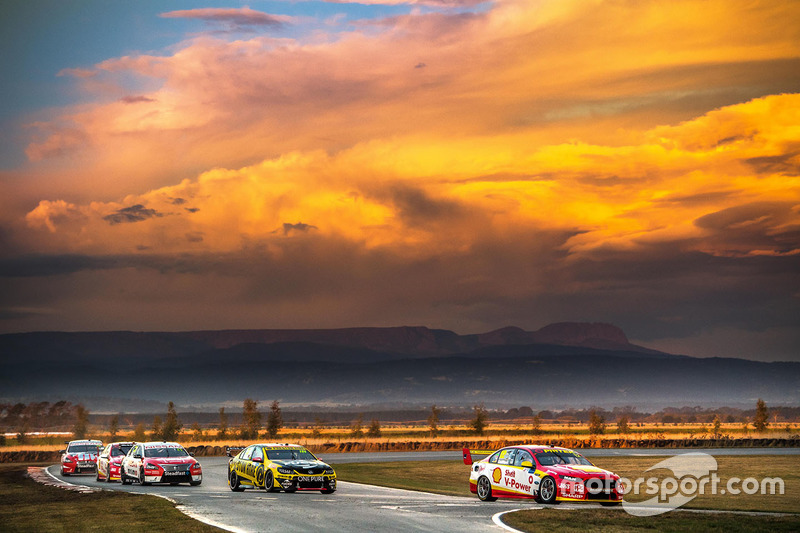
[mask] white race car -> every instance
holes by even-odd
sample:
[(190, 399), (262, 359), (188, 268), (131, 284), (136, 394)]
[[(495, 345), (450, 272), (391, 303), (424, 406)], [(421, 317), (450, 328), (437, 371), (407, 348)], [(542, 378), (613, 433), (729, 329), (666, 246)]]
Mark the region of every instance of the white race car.
[(141, 442), (135, 443), (123, 460), (121, 467), (121, 484), (129, 484), (135, 480), (144, 486), (153, 483), (169, 483), (174, 484), (187, 482), (194, 486), (202, 484), (202, 469), (200, 463), (179, 444), (172, 442)]

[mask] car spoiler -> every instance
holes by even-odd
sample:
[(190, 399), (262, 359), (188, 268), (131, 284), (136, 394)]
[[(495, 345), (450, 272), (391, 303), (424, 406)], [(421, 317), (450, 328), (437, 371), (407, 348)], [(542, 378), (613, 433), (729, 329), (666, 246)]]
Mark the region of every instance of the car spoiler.
[(243, 447), (230, 447), (226, 446), (226, 454), (229, 458), (237, 454), (242, 450), (245, 448)]
[(472, 465), (475, 461), (473, 459), (472, 455), (487, 456), (492, 454), (495, 450), (471, 450), (467, 448), (462, 449), (463, 454), (463, 458), (464, 464), (468, 465)]

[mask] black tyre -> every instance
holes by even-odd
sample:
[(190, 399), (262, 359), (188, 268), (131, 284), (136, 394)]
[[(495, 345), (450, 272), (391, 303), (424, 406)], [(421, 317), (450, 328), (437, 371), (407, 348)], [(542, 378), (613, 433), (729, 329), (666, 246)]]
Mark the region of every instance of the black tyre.
[(320, 493), (325, 494), (331, 494), (335, 492), (335, 489), (324, 489), (320, 491), (322, 492)]
[(232, 491), (237, 492), (241, 492), (246, 489), (241, 485), (236, 471), (231, 471), (229, 474), (229, 486)]
[(96, 471), (96, 481), (98, 482), (102, 481), (100, 476), (99, 469), (99, 467)]
[(202, 480), (198, 480), (200, 481), (191, 481), (190, 484), (192, 486), (199, 486), (202, 482)]
[(490, 479), (482, 475), (478, 480), (477, 485), (477, 495), (481, 501), (490, 502), (495, 501), (498, 499), (492, 496), (492, 491)]
[(616, 501), (610, 501), (606, 502), (601, 502), (601, 506), (608, 507), (612, 507), (620, 505), (620, 502)]
[(539, 498), (542, 503), (547, 504), (552, 504), (556, 503), (557, 493), (557, 486), (554, 478), (550, 476), (547, 476), (541, 480), (539, 491)]
[(144, 470), (142, 467), (140, 470), (140, 474), (139, 481), (142, 486), (148, 486), (151, 484), (150, 483), (145, 481), (145, 477)]
[(273, 474), (271, 471), (267, 471), (265, 476), (264, 485), (264, 489), (268, 492), (277, 492), (278, 489), (275, 487)]
[(120, 478), (122, 486), (123, 485), (127, 485), (131, 484), (132, 480), (132, 479), (127, 476), (124, 471), (125, 470), (121, 470)]

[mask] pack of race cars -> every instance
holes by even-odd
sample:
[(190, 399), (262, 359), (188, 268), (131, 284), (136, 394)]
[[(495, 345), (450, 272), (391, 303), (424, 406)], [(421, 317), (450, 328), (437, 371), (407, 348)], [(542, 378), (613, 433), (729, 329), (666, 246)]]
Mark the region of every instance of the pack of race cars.
[[(489, 502), (502, 498), (532, 499), (540, 503), (553, 504), (562, 501), (592, 501), (607, 505), (616, 505), (623, 501), (624, 489), (618, 475), (595, 466), (581, 454), (570, 449), (539, 445), (519, 445), (486, 452), (463, 449), (463, 460), (470, 468), (469, 487), (481, 501)], [(110, 482), (119, 479), (123, 485), (138, 482), (142, 486), (157, 483), (201, 485), (202, 481), (202, 466), (181, 444), (173, 442), (115, 442), (105, 445), (99, 440), (74, 440), (62, 451), (61, 472), (63, 476), (94, 472), (97, 480)], [(256, 443), (237, 450), (228, 448), (227, 482), (231, 491), (240, 492), (248, 488), (261, 489), (271, 492), (319, 491), (323, 494), (332, 494), (337, 488), (336, 474), (333, 468), (302, 446), (296, 444)], [(486, 456), (481, 460), (473, 461), (472, 454)]]

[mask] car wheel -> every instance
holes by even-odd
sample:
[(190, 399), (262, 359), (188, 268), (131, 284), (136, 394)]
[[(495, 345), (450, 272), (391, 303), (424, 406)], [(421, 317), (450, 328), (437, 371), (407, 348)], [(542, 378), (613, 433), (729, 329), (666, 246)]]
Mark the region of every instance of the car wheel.
[(124, 470), (121, 470), (120, 479), (122, 485), (127, 485), (131, 484), (132, 480), (125, 474)]
[(331, 494), (335, 492), (335, 489), (324, 489), (320, 491), (322, 492), (320, 493), (325, 494)]
[(96, 472), (96, 481), (99, 482), (101, 481), (101, 477), (99, 471), (99, 467)]
[(141, 485), (144, 486), (148, 486), (151, 484), (150, 483), (145, 481), (145, 477), (144, 470), (142, 467), (140, 470), (140, 475), (139, 480)]
[(268, 492), (277, 492), (277, 488), (274, 485), (274, 477), (272, 472), (268, 471), (265, 476), (264, 485), (264, 489)]
[(552, 504), (556, 503), (557, 491), (557, 486), (554, 478), (550, 476), (547, 476), (541, 480), (539, 491), (539, 497), (542, 503), (548, 504)]
[(491, 482), (488, 477), (482, 476), (478, 479), (477, 486), (477, 495), (481, 501), (490, 502), (495, 501), (498, 499), (492, 496)]
[(65, 471), (62, 466), (61, 472), (62, 476), (66, 477), (70, 475), (69, 473), (65, 472)]
[(241, 492), (246, 489), (240, 484), (238, 476), (235, 471), (231, 471), (229, 475), (229, 485), (232, 491)]
[(190, 484), (192, 486), (199, 486), (202, 482), (202, 480), (198, 480), (200, 481), (191, 481)]
[(620, 505), (620, 502), (614, 501), (611, 501), (607, 502), (601, 502), (601, 506), (608, 507), (612, 507)]

